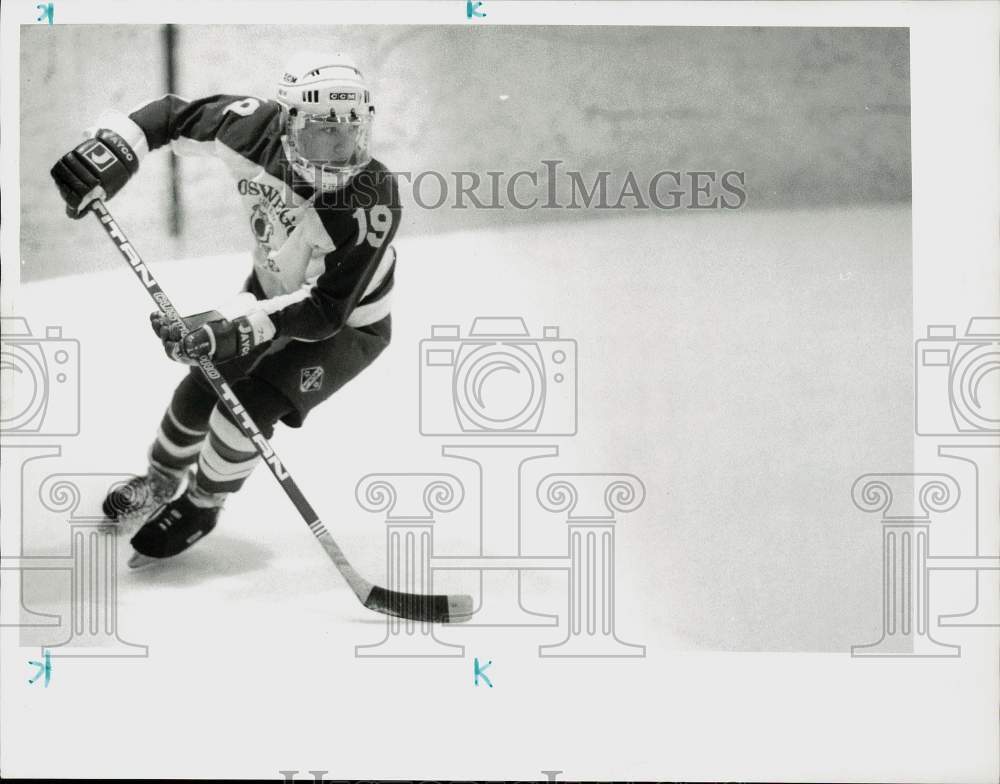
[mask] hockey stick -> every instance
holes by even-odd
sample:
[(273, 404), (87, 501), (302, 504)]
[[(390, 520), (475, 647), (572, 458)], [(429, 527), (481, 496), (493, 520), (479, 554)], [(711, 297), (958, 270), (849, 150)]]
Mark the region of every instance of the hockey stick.
[[(253, 443), (255, 448), (339, 571), (363, 605), (374, 611), (417, 621), (451, 623), (466, 621), (471, 617), (473, 606), (472, 597), (466, 594), (440, 595), (412, 594), (385, 589), (366, 580), (354, 569), (306, 499), (269, 444), (213, 363), (206, 357), (198, 361), (203, 374), (244, 435)], [(178, 312), (106, 208), (101, 198), (90, 203), (93, 213), (161, 312), (171, 320), (180, 324), (183, 336), (189, 332)]]

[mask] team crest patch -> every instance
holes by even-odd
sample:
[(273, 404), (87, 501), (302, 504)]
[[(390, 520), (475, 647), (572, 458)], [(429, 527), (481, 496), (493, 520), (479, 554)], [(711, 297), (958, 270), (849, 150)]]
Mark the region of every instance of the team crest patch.
[(251, 229), (257, 241), (262, 245), (269, 249), (271, 248), (271, 239), (274, 232), (274, 227), (267, 212), (261, 204), (255, 204), (252, 209), (250, 219)]
[(324, 372), (323, 367), (311, 367), (301, 369), (300, 374), (300, 391), (304, 393), (317, 391), (322, 387)]

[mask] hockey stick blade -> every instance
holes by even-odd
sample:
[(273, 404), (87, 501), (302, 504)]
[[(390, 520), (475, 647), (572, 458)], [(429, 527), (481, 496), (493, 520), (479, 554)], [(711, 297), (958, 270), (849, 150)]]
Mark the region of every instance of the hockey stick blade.
[[(384, 614), (423, 622), (458, 623), (469, 620), (473, 612), (473, 597), (464, 594), (450, 595), (422, 595), (402, 593), (382, 588), (369, 582), (354, 569), (258, 428), (209, 358), (203, 356), (198, 363), (207, 381), (242, 432), (252, 443), (268, 468), (361, 603), (367, 608)], [(161, 312), (180, 325), (182, 335), (187, 335), (187, 327), (171, 301), (108, 211), (101, 198), (96, 198), (89, 206), (106, 233)], [(140, 568), (160, 559), (149, 559), (137, 554), (128, 562), (131, 568)]]
[(473, 598), (466, 594), (442, 595), (412, 594), (386, 589), (371, 583), (359, 574), (322, 523), (317, 520), (310, 524), (310, 529), (362, 604), (367, 608), (380, 613), (416, 621), (440, 623), (459, 623), (469, 620), (473, 613)]
[(473, 601), (471, 596), (462, 594), (450, 595), (430, 595), (403, 593), (385, 589), (374, 585), (364, 604), (368, 609), (388, 615), (423, 622), (456, 624), (468, 621), (473, 613)]

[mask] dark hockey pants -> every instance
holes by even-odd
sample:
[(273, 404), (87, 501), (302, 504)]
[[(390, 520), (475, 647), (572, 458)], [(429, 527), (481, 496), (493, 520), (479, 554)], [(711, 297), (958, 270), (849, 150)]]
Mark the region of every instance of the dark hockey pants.
[[(376, 323), (360, 328), (346, 327), (327, 340), (309, 343), (294, 341), (268, 345), (244, 358), (220, 365), (219, 369), (237, 397), (263, 434), (270, 440), (276, 423), (280, 420), (293, 427), (300, 427), (310, 410), (328, 398), (373, 362), (389, 343), (391, 336), (391, 316)], [(243, 435), (198, 368), (193, 368), (176, 388), (149, 453), (150, 465), (174, 475), (181, 475), (197, 462), (197, 469), (193, 489), (197, 495), (217, 497), (239, 490), (259, 460), (252, 442)]]

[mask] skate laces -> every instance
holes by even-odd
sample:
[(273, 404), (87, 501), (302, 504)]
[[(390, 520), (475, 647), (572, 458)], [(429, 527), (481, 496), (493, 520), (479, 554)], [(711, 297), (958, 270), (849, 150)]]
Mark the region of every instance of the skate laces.
[(169, 509), (169, 511), (159, 523), (161, 530), (168, 530), (173, 523), (178, 520), (181, 520), (183, 516), (181, 512), (176, 509)]

